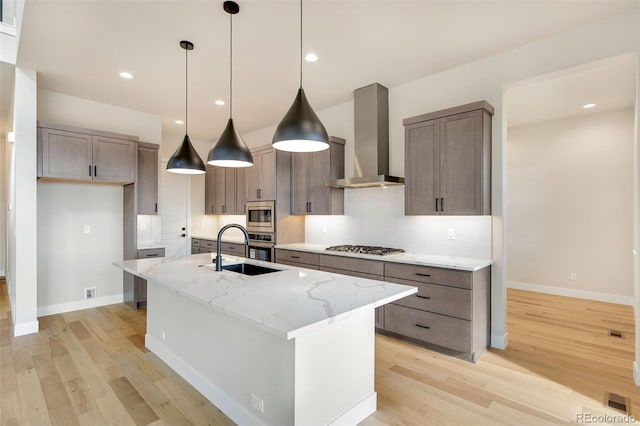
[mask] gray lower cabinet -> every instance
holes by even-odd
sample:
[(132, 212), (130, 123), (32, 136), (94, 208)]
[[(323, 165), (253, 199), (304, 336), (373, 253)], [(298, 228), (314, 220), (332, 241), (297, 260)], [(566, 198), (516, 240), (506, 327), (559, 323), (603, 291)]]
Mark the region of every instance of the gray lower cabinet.
[(319, 267), (319, 254), (301, 251), (275, 248), (275, 262), (287, 265), (317, 270)]
[[(208, 253), (215, 253), (217, 248), (216, 240), (202, 239), (192, 238), (191, 245), (191, 254)], [(235, 256), (246, 257), (246, 248), (245, 244), (228, 242), (223, 241), (221, 244), (221, 253)]]
[[(137, 276), (134, 276), (133, 287), (132, 291), (125, 291), (126, 296), (124, 301), (130, 306), (135, 309), (146, 306), (147, 298), (147, 281)], [(141, 249), (137, 250), (137, 259), (153, 258), (165, 256), (165, 248), (151, 248), (149, 249)]]
[(491, 118), (494, 108), (485, 101), (474, 103), (405, 119), (403, 123), (405, 127), (405, 215), (491, 215)]
[(158, 212), (158, 159), (159, 145), (139, 142), (138, 145), (138, 174), (136, 184), (138, 214), (145, 215), (156, 215)]
[(133, 183), (135, 179), (136, 163), (136, 145), (137, 137), (101, 132), (61, 125), (42, 124), (38, 129), (38, 140), (37, 159), (38, 165), (37, 176), (41, 178), (86, 181), (110, 182), (124, 184)]
[(344, 150), (345, 140), (331, 136), (329, 149), (311, 153), (292, 153), (291, 158), (291, 214), (300, 215), (339, 215), (344, 214), (344, 189), (327, 187), (327, 182), (333, 180), (344, 178), (344, 161), (345, 157)]
[(490, 342), (490, 266), (474, 272), (389, 262), (385, 264), (385, 281), (415, 286), (419, 288), (417, 293), (384, 306), (384, 330), (445, 352), (461, 356), (474, 362), (485, 352)]

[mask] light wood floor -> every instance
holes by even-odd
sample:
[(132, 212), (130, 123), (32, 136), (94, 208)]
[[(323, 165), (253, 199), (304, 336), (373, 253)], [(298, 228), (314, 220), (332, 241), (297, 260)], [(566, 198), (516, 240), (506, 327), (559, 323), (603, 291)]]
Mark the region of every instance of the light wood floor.
[[(603, 405), (604, 391), (611, 391), (631, 398), (631, 413), (640, 417), (640, 390), (632, 383), (633, 339), (634, 331), (632, 310), (628, 307), (511, 290), (508, 297), (510, 345), (506, 351), (489, 351), (475, 364), (449, 357), (385, 336), (376, 336), (376, 389), (378, 393), (378, 411), (364, 421), (363, 425), (533, 425), (577, 423), (577, 413), (621, 415), (616, 411)], [(40, 334), (13, 338), (10, 334), (10, 315), (5, 282), (0, 279), (0, 425), (132, 425), (220, 425), (233, 424), (229, 419), (144, 347), (145, 311), (136, 312), (121, 304), (40, 318)], [(609, 337), (607, 331), (612, 328), (624, 332), (624, 339)]]

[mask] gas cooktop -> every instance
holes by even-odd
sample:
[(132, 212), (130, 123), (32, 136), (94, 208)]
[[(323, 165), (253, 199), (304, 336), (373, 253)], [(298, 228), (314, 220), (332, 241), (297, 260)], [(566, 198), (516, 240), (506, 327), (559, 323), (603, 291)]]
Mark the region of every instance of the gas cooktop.
[(384, 256), (404, 253), (405, 251), (403, 249), (391, 248), (376, 246), (352, 245), (338, 245), (336, 246), (331, 246), (326, 248), (326, 250), (331, 251), (336, 251), (341, 252), (363, 254)]

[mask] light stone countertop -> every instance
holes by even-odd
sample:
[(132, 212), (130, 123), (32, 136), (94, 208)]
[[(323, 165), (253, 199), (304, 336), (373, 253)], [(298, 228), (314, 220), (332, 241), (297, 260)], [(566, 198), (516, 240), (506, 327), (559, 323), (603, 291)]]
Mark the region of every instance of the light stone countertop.
[(216, 272), (211, 262), (211, 253), (186, 256), (132, 260), (113, 262), (114, 265), (145, 279), (152, 285), (162, 285), (183, 296), (250, 323), (286, 339), (293, 339), (306, 333), (318, 330), (348, 317), (355, 312), (377, 307), (418, 292), (415, 287), (306, 269), (230, 256), (223, 264), (241, 263), (246, 260), (250, 263), (281, 270), (279, 272), (250, 276), (228, 271)]
[(370, 259), (387, 262), (394, 262), (461, 270), (468, 271), (476, 271), (491, 265), (493, 261), (489, 259), (481, 259), (461, 257), (431, 255), (406, 252), (402, 254), (384, 256), (330, 251), (324, 250), (329, 246), (303, 243), (295, 243), (293, 244), (284, 244), (276, 245), (275, 248), (303, 251), (331, 255)]

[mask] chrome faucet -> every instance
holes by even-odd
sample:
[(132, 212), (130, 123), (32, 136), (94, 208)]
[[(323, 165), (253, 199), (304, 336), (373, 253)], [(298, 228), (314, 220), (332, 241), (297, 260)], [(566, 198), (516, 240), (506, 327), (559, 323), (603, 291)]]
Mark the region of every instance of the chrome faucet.
[(227, 229), (232, 228), (237, 228), (241, 230), (244, 234), (245, 239), (245, 243), (248, 247), (249, 243), (249, 236), (247, 230), (242, 226), (238, 224), (229, 224), (220, 229), (217, 237), (216, 246), (216, 257), (215, 261), (216, 265), (215, 270), (218, 271), (222, 271), (221, 243), (222, 235)]

